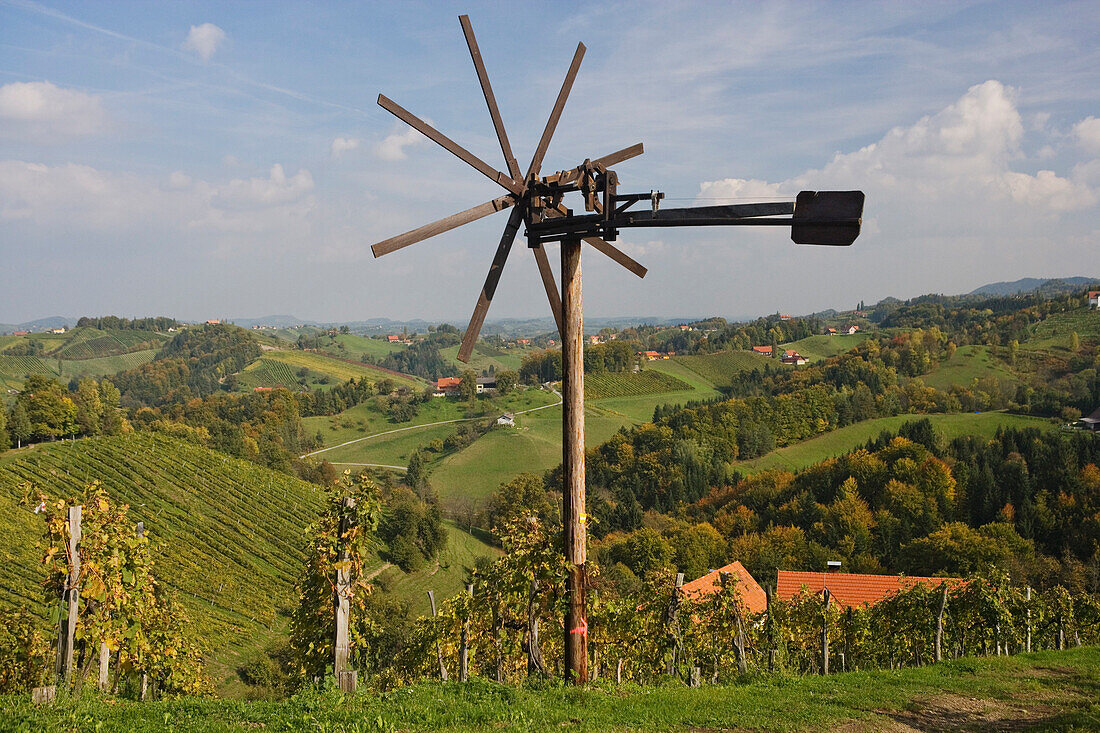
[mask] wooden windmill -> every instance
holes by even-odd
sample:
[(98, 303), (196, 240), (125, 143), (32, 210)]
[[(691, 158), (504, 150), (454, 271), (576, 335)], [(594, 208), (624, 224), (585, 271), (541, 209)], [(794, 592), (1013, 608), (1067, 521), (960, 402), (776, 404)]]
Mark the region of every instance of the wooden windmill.
[[(659, 192), (618, 194), (618, 177), (610, 167), (643, 153), (640, 143), (599, 158), (586, 160), (574, 169), (541, 176), (541, 166), (584, 55), (585, 45), (579, 43), (525, 176), (514, 157), (468, 16), (462, 15), (460, 21), (508, 170), (499, 171), (380, 93), (378, 104), (500, 185), (507, 194), (371, 246), (376, 258), (510, 207), (511, 211), (457, 356), (467, 363), (477, 340), (506, 260), (522, 223), (534, 255), (561, 338), (563, 369), (563, 550), (571, 568), (567, 582), (568, 609), (564, 623), (566, 678), (579, 685), (587, 681), (586, 542), (583, 388), (583, 334), (580, 243), (585, 242), (643, 278), (647, 269), (612, 244), (621, 228), (739, 225), (790, 227), (792, 240), (798, 244), (850, 245), (860, 232), (864, 195), (861, 191), (801, 192), (795, 201), (756, 203), (661, 210)], [(561, 290), (559, 294), (543, 244), (556, 241), (561, 243)], [(587, 214), (576, 215), (563, 203), (565, 194), (581, 193)], [(643, 200), (650, 203), (650, 211), (630, 208)]]

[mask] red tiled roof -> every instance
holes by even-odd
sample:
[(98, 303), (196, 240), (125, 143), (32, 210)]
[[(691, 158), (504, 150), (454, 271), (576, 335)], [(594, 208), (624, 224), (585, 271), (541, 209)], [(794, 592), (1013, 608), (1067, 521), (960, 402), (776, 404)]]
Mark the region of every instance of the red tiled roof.
[(966, 582), (960, 578), (951, 578), (834, 573), (788, 571), (779, 570), (776, 593), (779, 599), (787, 600), (798, 594), (804, 585), (808, 592), (817, 595), (827, 586), (832, 600), (844, 608), (863, 605), (873, 605), (895, 592), (919, 584), (936, 587), (944, 583), (954, 586)]
[(713, 571), (697, 579), (685, 584), (682, 588), (685, 598), (696, 599), (716, 593), (721, 587), (721, 576), (728, 573), (737, 576), (739, 594), (745, 611), (750, 614), (760, 613), (766, 610), (767, 606), (766, 595), (763, 589), (740, 563), (735, 562)]
[(772, 346), (757, 346), (752, 348), (752, 350), (757, 353), (766, 354), (772, 354)]
[(461, 378), (453, 377), (449, 377), (445, 378), (441, 378), (437, 379), (437, 390), (443, 390), (450, 387), (456, 387), (461, 384)]
[(1089, 291), (1087, 296), (1091, 299), (1092, 298), (1100, 297), (1100, 291)]

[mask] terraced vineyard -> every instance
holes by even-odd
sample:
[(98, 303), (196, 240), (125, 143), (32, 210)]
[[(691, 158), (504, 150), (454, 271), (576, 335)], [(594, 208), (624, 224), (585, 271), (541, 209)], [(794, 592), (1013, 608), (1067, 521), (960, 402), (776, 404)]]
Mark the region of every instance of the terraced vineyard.
[(136, 433), (130, 435), (79, 440), (15, 452), (0, 464), (0, 599), (3, 606), (24, 606), (43, 616), (46, 608), (40, 590), (39, 557), (35, 545), (42, 533), (41, 521), (26, 507), (20, 506), (21, 483), (28, 480), (52, 496), (72, 496), (91, 480), (100, 479), (114, 500), (129, 503), (134, 521), (143, 521), (153, 541), (158, 577), (177, 590), (203, 640), (218, 661), (231, 665), (238, 655), (263, 646), (285, 625), (285, 611), (294, 600), (293, 583), (304, 562), (304, 531), (319, 509), (321, 499), (316, 486), (219, 453), (156, 434)]
[(276, 386), (281, 384), (290, 388), (299, 383), (298, 371), (303, 368), (307, 369), (306, 382), (312, 386), (323, 386), (325, 377), (330, 383), (341, 382), (354, 378), (366, 377), (371, 380), (389, 379), (399, 385), (420, 389), (428, 384), (422, 380), (388, 371), (373, 366), (352, 361), (347, 361), (317, 353), (298, 350), (265, 351), (263, 356), (240, 373), (239, 378), (241, 387), (248, 389), (259, 386)]
[(262, 358), (251, 364), (239, 374), (239, 385), (246, 390), (258, 387), (278, 387), (295, 388), (299, 382), (298, 372), (285, 362), (273, 359)]
[(634, 373), (602, 373), (585, 375), (585, 397), (590, 400), (607, 398), (653, 394), (689, 390), (693, 389), (691, 385), (669, 374), (660, 371), (647, 370)]
[(28, 374), (43, 374), (56, 377), (59, 372), (40, 357), (34, 356), (12, 356), (0, 354), (0, 389), (19, 389)]

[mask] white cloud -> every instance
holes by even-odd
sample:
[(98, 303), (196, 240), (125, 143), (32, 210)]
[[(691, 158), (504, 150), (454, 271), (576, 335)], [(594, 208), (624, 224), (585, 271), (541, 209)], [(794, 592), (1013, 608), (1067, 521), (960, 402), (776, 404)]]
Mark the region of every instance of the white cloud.
[(292, 177), (288, 178), (281, 164), (273, 164), (268, 178), (234, 179), (219, 190), (213, 200), (214, 207), (225, 209), (252, 209), (265, 208), (294, 202), (313, 189), (314, 183), (311, 173), (304, 169), (300, 170)]
[(404, 160), (407, 156), (405, 148), (425, 142), (427, 138), (411, 127), (406, 127), (404, 131), (394, 133), (386, 137), (376, 148), (376, 153), (381, 159), (391, 161)]
[(336, 137), (331, 144), (331, 156), (336, 157), (345, 152), (349, 152), (358, 148), (361, 142), (359, 138), (343, 137)]
[(1080, 146), (1089, 153), (1096, 155), (1100, 155), (1100, 119), (1090, 116), (1074, 125), (1073, 131)]
[(207, 63), (227, 37), (225, 32), (219, 27), (211, 23), (204, 23), (200, 25), (191, 27), (187, 37), (181, 46), (186, 50), (194, 51)]
[(14, 82), (0, 87), (0, 135), (44, 143), (57, 142), (76, 137), (93, 134), (103, 129), (107, 119), (100, 97), (76, 90), (60, 88), (49, 82)]

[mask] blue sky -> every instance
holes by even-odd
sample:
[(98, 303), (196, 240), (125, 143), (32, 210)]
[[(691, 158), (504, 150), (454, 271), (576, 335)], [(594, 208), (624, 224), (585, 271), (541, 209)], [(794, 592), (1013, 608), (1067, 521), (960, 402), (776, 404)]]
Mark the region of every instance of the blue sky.
[[(778, 229), (629, 230), (620, 245), (651, 269), (641, 281), (591, 249), (585, 252), (585, 311), (591, 315), (753, 315), (779, 311), (796, 313), (931, 292), (964, 292), (987, 282), (1031, 276), (1100, 275), (1097, 244), (1100, 215), (1100, 3), (606, 3), (551, 7), (543, 3), (41, 3), (0, 0), (0, 323), (58, 314), (171, 315), (188, 319), (291, 313), (310, 319), (425, 318), (463, 323), (471, 312), (506, 216), (502, 213), (375, 261), (369, 244), (500, 195), (494, 184), (404, 126), (374, 103), (381, 91), (493, 164), (505, 168), (456, 16), (469, 13), (518, 159), (526, 166), (578, 40), (589, 48), (542, 170), (549, 173), (642, 141), (647, 153), (617, 167), (623, 191), (665, 191), (670, 207), (790, 195), (802, 189), (861, 188), (867, 192), (864, 233), (851, 249), (797, 247)], [(489, 318), (547, 315), (533, 260), (521, 244), (514, 249)]]

